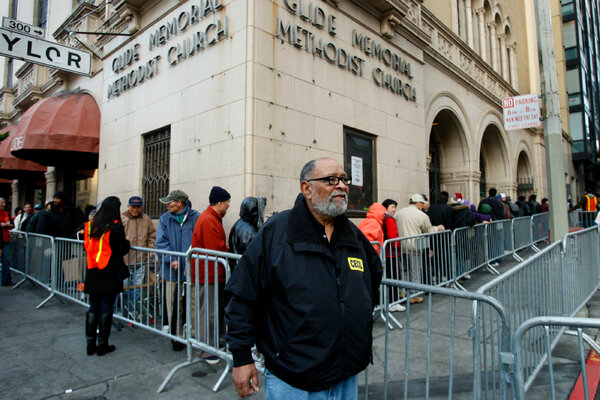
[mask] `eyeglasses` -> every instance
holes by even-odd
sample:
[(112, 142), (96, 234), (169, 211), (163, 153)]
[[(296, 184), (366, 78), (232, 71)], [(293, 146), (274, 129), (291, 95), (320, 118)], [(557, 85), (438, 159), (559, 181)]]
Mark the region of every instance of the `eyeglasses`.
[(345, 176), (326, 176), (328, 177), (315, 178), (306, 180), (307, 182), (314, 181), (324, 181), (328, 183), (326, 184), (333, 186), (337, 185), (340, 181), (344, 183), (346, 186), (350, 185), (352, 181), (351, 177)]

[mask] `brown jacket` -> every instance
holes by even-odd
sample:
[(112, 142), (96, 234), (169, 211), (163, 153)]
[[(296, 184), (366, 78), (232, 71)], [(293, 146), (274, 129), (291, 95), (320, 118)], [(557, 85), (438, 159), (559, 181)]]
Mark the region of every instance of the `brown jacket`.
[[(121, 215), (126, 237), (130, 242), (131, 246), (141, 247), (155, 249), (156, 229), (153, 224), (151, 218), (147, 215), (143, 213), (136, 217), (131, 216), (130, 212), (125, 210)], [(124, 258), (126, 264), (138, 263), (142, 261), (142, 252), (132, 250)], [(133, 260), (135, 256), (138, 260)]]

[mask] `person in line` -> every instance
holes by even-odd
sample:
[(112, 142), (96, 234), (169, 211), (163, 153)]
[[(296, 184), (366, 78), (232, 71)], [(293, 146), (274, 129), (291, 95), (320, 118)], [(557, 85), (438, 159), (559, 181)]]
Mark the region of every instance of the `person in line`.
[(81, 219), (80, 214), (68, 201), (66, 193), (63, 191), (59, 191), (54, 194), (54, 204), (46, 218), (45, 231), (39, 233), (47, 234), (55, 237), (68, 238), (75, 238), (78, 228), (81, 223)]
[(87, 256), (87, 268), (84, 283), (84, 292), (89, 295), (90, 306), (86, 314), (86, 326), (87, 356), (97, 353), (98, 356), (102, 356), (115, 350), (115, 346), (108, 343), (111, 329), (114, 303), (117, 294), (123, 291), (123, 270), (128, 270), (123, 261), (123, 257), (130, 250), (130, 243), (126, 238), (120, 215), (120, 200), (113, 195), (103, 200), (93, 220), (85, 224), (84, 243)]
[[(475, 225), (478, 220), (468, 204), (465, 204), (463, 197), (461, 193), (454, 193), (451, 206), (452, 210), (450, 229), (454, 230), (465, 227), (471, 227)], [(456, 272), (457, 276), (461, 276), (465, 279), (471, 279), (470, 273), (465, 274), (468, 260), (467, 259), (467, 255), (464, 248), (457, 246), (456, 249), (456, 256), (457, 268)]]
[[(375, 202), (370, 206), (366, 216), (358, 225), (359, 230), (361, 231), (370, 242), (377, 242), (383, 244), (384, 240), (383, 222), (386, 209), (382, 204)], [(375, 250), (380, 254), (381, 250), (379, 244), (373, 244)]]
[[(444, 225), (432, 226), (428, 216), (422, 211), (428, 201), (419, 193), (411, 195), (408, 206), (397, 211), (394, 216), (397, 226), (399, 237), (406, 237), (441, 231), (445, 229)], [(433, 258), (433, 253), (429, 248), (429, 240), (426, 238), (414, 238), (403, 241), (402, 248), (404, 266), (410, 281), (417, 283), (421, 283), (423, 274), (423, 259), (422, 255), (428, 259)], [(421, 303), (424, 299), (420, 296), (413, 296), (410, 300), (411, 303)]]
[(9, 245), (10, 235), (9, 231), (15, 227), (9, 214), (5, 209), (7, 204), (5, 199), (0, 197), (0, 228), (1, 232), (0, 239), (0, 260), (2, 265), (1, 278), (1, 286), (12, 286), (13, 284), (10, 269), (10, 258)]
[(490, 215), (494, 221), (498, 221), (504, 219), (504, 207), (501, 201), (496, 198), (497, 194), (497, 190), (494, 188), (490, 188), (488, 191), (488, 197), (480, 201), (478, 208), (478, 212), (485, 214), (482, 210), (482, 206), (487, 203), (491, 207), (491, 211)]
[(265, 389), (267, 399), (328, 398), (355, 400), (358, 396), (358, 373), (366, 368), (372, 356), (372, 310), (377, 301), (377, 294), (382, 275), (381, 261), (373, 247), (360, 231), (344, 214), (347, 208), (350, 179), (339, 162), (328, 157), (307, 162), (300, 174), (300, 191), (293, 208), (276, 214), (263, 226), (244, 254), (225, 289), (226, 303), (227, 340), (232, 353), (234, 366), (232, 377), (239, 396), (245, 397), (259, 390), (258, 374), (250, 350), (255, 343), (265, 358)]
[[(160, 216), (155, 244), (157, 249), (185, 253), (191, 247), (193, 230), (200, 213), (186, 204), (189, 199), (187, 194), (180, 190), (172, 190), (169, 195), (159, 199), (161, 203), (165, 204), (167, 211)], [(161, 268), (161, 276), (164, 281), (165, 293), (165, 304), (171, 333), (175, 335), (181, 335), (183, 318), (183, 300), (185, 277), (185, 257), (162, 256)], [(178, 341), (172, 340), (172, 347), (174, 351), (182, 351), (186, 346)]]
[(40, 204), (36, 205), (38, 211), (36, 212), (27, 225), (25, 231), (29, 233), (35, 233), (42, 234), (45, 230), (46, 223), (46, 219), (48, 215), (53, 204), (53, 201), (49, 201), (45, 203), (44, 207)]
[(547, 198), (543, 198), (541, 201), (541, 211), (542, 213), (549, 212), (549, 199)]
[(583, 219), (583, 227), (587, 228), (593, 225), (595, 217), (594, 212), (598, 210), (600, 206), (598, 202), (598, 198), (592, 193), (590, 189), (585, 189), (584, 194), (576, 204), (568, 210), (569, 213), (575, 210), (580, 208), (584, 211), (582, 219)]
[[(238, 254), (242, 255), (245, 251), (257, 233), (260, 228), (264, 223), (264, 218), (267, 198), (260, 196), (258, 197), (246, 197), (242, 202), (239, 214), (240, 218), (236, 221), (230, 231), (229, 238), (229, 251)], [(230, 260), (230, 267), (232, 273), (235, 267), (235, 263)]]
[(541, 207), (540, 203), (538, 203), (536, 199), (538, 197), (534, 194), (530, 194), (528, 204), (531, 211), (532, 215), (541, 213)]
[[(128, 201), (128, 208), (121, 215), (126, 237), (130, 242), (132, 247), (154, 248), (156, 243), (156, 229), (150, 217), (143, 212), (143, 199), (139, 196), (131, 196)], [(141, 286), (144, 282), (145, 274), (148, 262), (148, 253), (131, 250), (124, 258), (125, 262), (131, 270), (131, 276), (125, 285), (134, 286), (134, 290), (129, 290), (127, 298), (128, 302), (134, 302), (138, 301), (141, 295)]]
[(20, 214), (16, 216), (14, 220), (15, 230), (20, 231), (25, 231), (28, 224), (33, 216), (33, 208), (32, 203), (26, 202), (23, 206)]
[[(218, 319), (219, 334), (225, 333), (223, 293), (226, 275), (224, 267), (218, 262), (204, 261), (201, 256), (197, 261), (192, 260), (191, 281), (192, 329), (196, 338), (200, 341), (219, 348), (219, 337), (214, 337), (215, 325), (215, 319)], [(230, 204), (231, 195), (224, 189), (218, 186), (213, 186), (209, 195), (209, 207), (198, 217), (193, 231), (192, 242), (192, 247), (223, 252), (227, 252), (226, 236), (223, 226), (223, 218), (226, 214)], [(212, 354), (205, 351), (198, 351), (196, 355), (210, 364), (215, 364), (219, 362), (219, 358)], [(209, 328), (209, 336), (205, 337), (205, 328), (208, 324)], [(208, 304), (203, 301), (205, 297), (205, 291), (208, 291)], [(206, 311), (208, 311), (208, 321), (204, 320)], [(213, 302), (217, 294), (217, 305)]]
[[(390, 244), (386, 249), (386, 278), (398, 280), (402, 279), (401, 273), (402, 269), (399, 256), (400, 240)], [(396, 211), (398, 203), (394, 200), (390, 199), (386, 199), (381, 203), (386, 209), (384, 216), (383, 228), (384, 234), (384, 241), (399, 238), (398, 234), (396, 222), (393, 217)], [(388, 292), (389, 312), (401, 312), (406, 310), (406, 307), (397, 302), (401, 299), (399, 295), (399, 291), (393, 287), (389, 287)]]
[[(447, 247), (447, 242), (443, 241), (439, 236), (430, 238), (433, 250), (433, 257), (429, 258), (429, 252), (424, 252), (423, 267), (423, 282), (427, 284), (436, 284), (441, 281), (438, 278), (450, 277), (451, 264), (451, 259), (444, 257), (444, 253), (449, 254), (449, 251), (444, 251), (444, 247)], [(452, 207), (448, 204), (449, 198), (449, 193), (445, 191), (441, 191), (437, 197), (437, 202), (433, 203), (426, 212), (433, 226), (442, 225), (448, 229), (451, 229), (452, 211)]]
[(430, 206), (427, 212), (432, 225), (442, 225), (446, 227), (451, 227), (452, 207), (448, 204), (449, 196), (449, 192), (443, 191), (439, 193), (437, 202), (436, 202)]
[(516, 204), (519, 208), (519, 216), (531, 216), (532, 212), (526, 200), (525, 196), (521, 195), (522, 196), (518, 196), (518, 200), (517, 200)]

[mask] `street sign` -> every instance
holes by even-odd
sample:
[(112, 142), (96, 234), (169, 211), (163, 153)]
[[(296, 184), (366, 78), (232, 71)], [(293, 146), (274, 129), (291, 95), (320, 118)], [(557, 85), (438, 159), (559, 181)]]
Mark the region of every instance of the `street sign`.
[(36, 36), (41, 38), (45, 38), (45, 29), (38, 27), (19, 21), (10, 18), (4, 17), (2, 19), (2, 27), (10, 30), (32, 36)]
[(91, 75), (91, 67), (92, 57), (91, 53), (74, 48), (15, 32), (0, 27), (0, 54), (12, 58), (16, 58), (25, 61), (84, 75)]
[(504, 126), (506, 130), (515, 130), (536, 127), (541, 125), (540, 115), (539, 95), (535, 94), (522, 95), (524, 96), (511, 97), (503, 99), (503, 104)]

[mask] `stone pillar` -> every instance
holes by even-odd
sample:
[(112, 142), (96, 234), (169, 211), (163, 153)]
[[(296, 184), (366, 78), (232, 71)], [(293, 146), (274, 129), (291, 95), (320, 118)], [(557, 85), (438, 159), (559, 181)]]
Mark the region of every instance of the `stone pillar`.
[(479, 44), (480, 50), (480, 55), (484, 61), (488, 62), (487, 52), (486, 39), (487, 37), (485, 27), (485, 8), (481, 8), (476, 10), (478, 22)]
[(506, 35), (501, 33), (498, 37), (500, 38), (500, 45), (501, 63), (502, 69), (501, 74), (503, 78), (508, 82), (510, 78), (508, 61), (507, 53), (506, 40)]
[(6, 210), (9, 214), (10, 215), (14, 217), (13, 212), (16, 207), (21, 205), (20, 193), (19, 188), (19, 180), (14, 180), (12, 181), (11, 186), (12, 197), (11, 198), (11, 206), (10, 210), (7, 206)]
[(54, 193), (56, 193), (57, 189), (57, 182), (56, 171), (55, 167), (48, 167), (45, 174), (46, 182), (46, 198), (45, 202), (52, 201)]
[(508, 46), (508, 52), (510, 76), (510, 83), (513, 88), (518, 89), (518, 73), (516, 55), (516, 42)]
[(496, 26), (495, 22), (488, 23), (490, 41), (491, 45), (491, 63), (492, 67), (495, 71), (499, 72), (498, 57), (498, 50), (496, 30)]
[(473, 48), (474, 45), (473, 40), (473, 20), (472, 15), (471, 0), (465, 0), (466, 23), (467, 29), (466, 31), (467, 35), (467, 43), (469, 47)]

